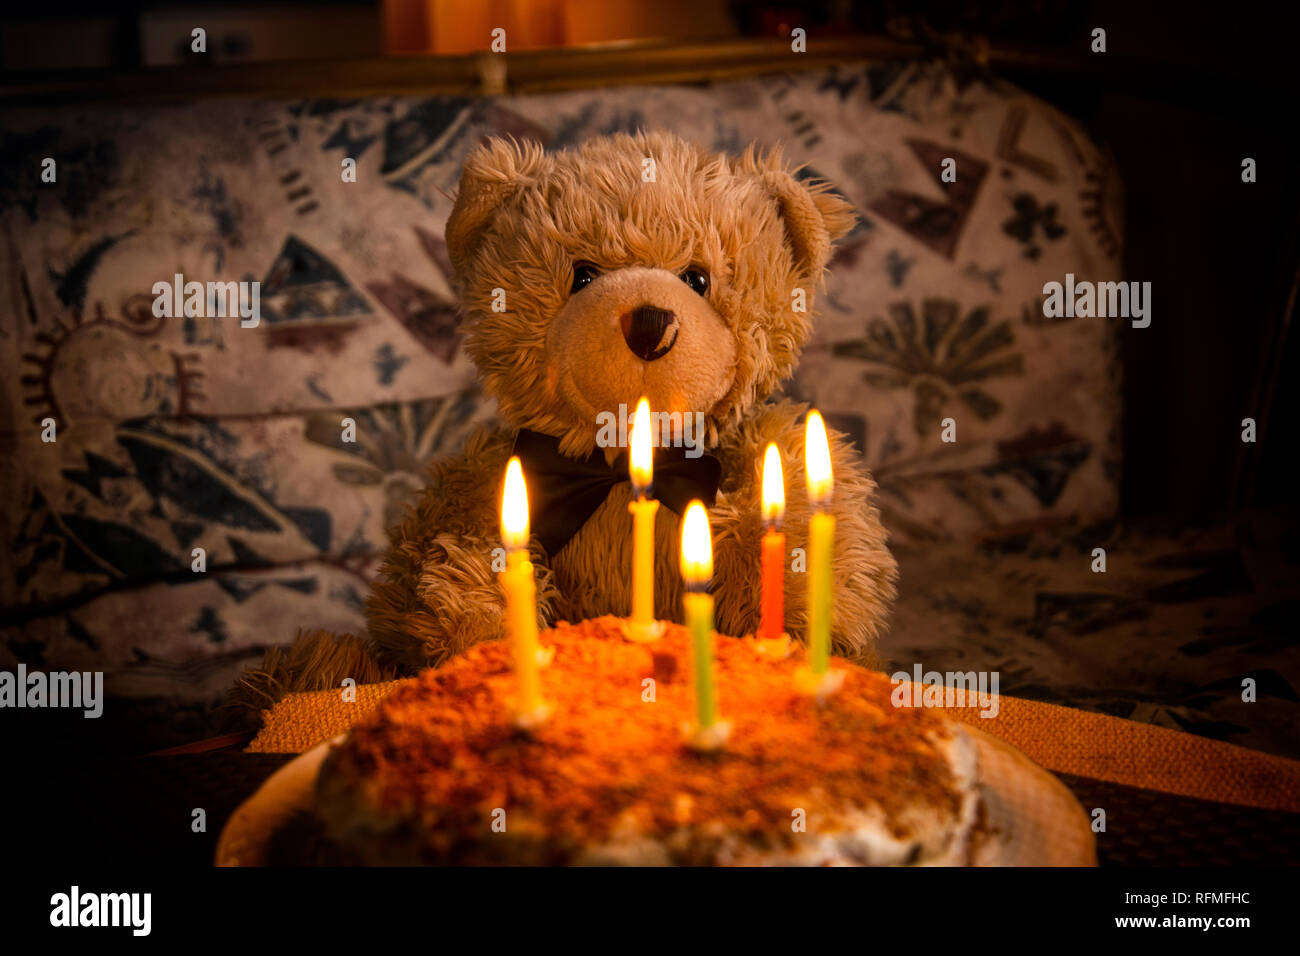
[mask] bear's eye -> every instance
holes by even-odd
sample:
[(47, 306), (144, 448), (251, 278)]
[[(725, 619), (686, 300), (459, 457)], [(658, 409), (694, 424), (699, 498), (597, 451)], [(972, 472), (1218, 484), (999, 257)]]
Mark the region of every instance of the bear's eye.
[(707, 293), (709, 286), (709, 278), (707, 272), (699, 268), (693, 267), (680, 274), (680, 277), (693, 291), (702, 296)]
[(588, 262), (577, 262), (574, 267), (574, 274), (570, 292), (572, 294), (576, 293), (591, 283), (599, 274), (598, 267)]

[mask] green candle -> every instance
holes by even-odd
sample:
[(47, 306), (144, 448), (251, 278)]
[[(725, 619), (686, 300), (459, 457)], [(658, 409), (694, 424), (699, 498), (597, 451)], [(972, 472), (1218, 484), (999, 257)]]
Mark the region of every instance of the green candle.
[(729, 730), (729, 723), (718, 721), (713, 674), (714, 600), (707, 590), (712, 574), (711, 536), (706, 510), (700, 501), (692, 501), (686, 510), (682, 523), (681, 569), (686, 589), (684, 604), (687, 626), (692, 638), (692, 654), (695, 697), (695, 722), (687, 730), (691, 746), (701, 750), (713, 750), (722, 746)]
[(820, 511), (810, 518), (808, 563), (809, 607), (809, 666), (814, 675), (826, 674), (829, 661), (831, 597), (831, 561), (835, 522), (834, 516)]
[(712, 671), (712, 649), (714, 622), (714, 601), (710, 594), (689, 591), (683, 596), (688, 628), (692, 635), (694, 680), (696, 703), (696, 726), (702, 730), (709, 729), (717, 720)]
[(808, 661), (812, 674), (818, 678), (827, 673), (829, 661), (832, 589), (831, 578), (835, 519), (829, 512), (832, 487), (832, 475), (828, 440), (822, 416), (814, 410), (808, 414), (805, 441), (805, 467), (809, 498), (814, 512), (810, 519), (807, 573), (808, 577)]

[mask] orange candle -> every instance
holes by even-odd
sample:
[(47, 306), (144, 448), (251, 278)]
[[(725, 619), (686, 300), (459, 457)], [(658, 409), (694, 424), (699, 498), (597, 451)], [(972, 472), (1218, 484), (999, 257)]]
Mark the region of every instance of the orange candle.
[(780, 455), (774, 443), (769, 443), (766, 448), (762, 478), (762, 516), (767, 529), (762, 540), (762, 599), (759, 638), (765, 641), (780, 641), (784, 632), (784, 569), (785, 535), (779, 530), (784, 511), (785, 497)]

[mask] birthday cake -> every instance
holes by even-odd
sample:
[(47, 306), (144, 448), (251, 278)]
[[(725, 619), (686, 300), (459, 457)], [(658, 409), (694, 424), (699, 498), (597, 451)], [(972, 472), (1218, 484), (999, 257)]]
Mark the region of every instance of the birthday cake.
[(316, 807), (330, 840), (367, 864), (893, 865), (970, 863), (973, 831), (981, 815), (975, 746), (959, 727), (924, 709), (894, 707), (888, 677), (836, 660), (846, 677), (838, 692), (821, 702), (797, 691), (793, 677), (803, 652), (778, 660), (757, 653), (754, 641), (720, 637), (716, 640), (716, 690), (719, 710), (733, 724), (726, 746), (706, 754), (685, 747), (683, 731), (691, 716), (690, 635), (674, 624), (652, 645), (626, 641), (618, 618), (604, 617), (543, 632), (542, 645), (555, 651), (541, 678), (552, 714), (544, 724), (525, 735), (507, 720), (513, 691), (511, 647), (505, 640), (483, 644), (398, 688), (327, 755), (316, 781)]

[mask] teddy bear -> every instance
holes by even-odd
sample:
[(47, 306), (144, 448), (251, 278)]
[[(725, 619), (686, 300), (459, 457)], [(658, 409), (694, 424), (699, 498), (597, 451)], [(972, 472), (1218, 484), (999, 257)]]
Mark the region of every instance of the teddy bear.
[[(368, 637), (306, 632), (287, 650), (272, 650), (262, 668), (245, 675), (239, 692), (251, 706), (264, 707), (285, 692), (408, 675), (503, 634), (504, 598), (494, 566), (501, 553), (501, 489), (508, 458), (520, 454), (529, 489), (539, 625), (630, 612), (632, 546), (627, 450), (607, 441), (609, 416), (646, 398), (651, 408), (697, 425), (698, 448), (674, 449), (662, 436), (655, 452), (655, 494), (661, 501), (655, 527), (655, 615), (680, 621), (679, 521), (690, 496), (706, 501), (713, 533), (716, 628), (720, 634), (752, 634), (760, 618), (761, 465), (767, 443), (781, 451), (788, 502), (783, 525), (791, 555), (805, 547), (810, 509), (805, 491), (803, 406), (772, 396), (792, 371), (813, 326), (815, 296), (835, 243), (856, 222), (852, 207), (823, 183), (801, 181), (776, 149), (764, 153), (755, 143), (739, 157), (710, 152), (671, 133), (644, 132), (596, 138), (565, 151), (547, 152), (535, 143), (489, 138), (467, 158), (445, 236), (465, 319), (466, 345), (485, 390), (498, 405), (501, 425), (472, 435), (461, 453), (431, 465), (428, 484), (397, 527), (367, 604)], [(895, 591), (896, 568), (873, 499), (874, 485), (845, 436), (830, 430), (835, 518), (833, 652), (870, 667)], [(807, 582), (786, 560), (786, 626), (793, 638), (804, 637)]]

